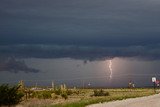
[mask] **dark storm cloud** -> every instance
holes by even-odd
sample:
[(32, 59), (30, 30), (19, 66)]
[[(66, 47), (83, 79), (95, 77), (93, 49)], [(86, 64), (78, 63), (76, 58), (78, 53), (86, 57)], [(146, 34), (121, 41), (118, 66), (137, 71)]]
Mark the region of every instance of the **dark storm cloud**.
[(160, 41), (160, 29), (160, 1), (156, 0), (93, 0), (79, 0), (81, 1), (73, 0), (25, 0), (0, 0), (0, 16), (1, 14), (0, 23), (0, 43), (3, 44), (48, 44), (83, 45), (118, 46), (139, 45), (159, 43)]
[(75, 46), (71, 45), (65, 46), (67, 45), (62, 46), (58, 45), (26, 45), (22, 44), (24, 45), (14, 45), (10, 46), (4, 45), (5, 46), (0, 46), (0, 55), (6, 57), (13, 56), (19, 58), (28, 58), (32, 57), (39, 58), (63, 58), (67, 57), (76, 59), (89, 60), (103, 60), (109, 58), (122, 57), (133, 57), (142, 60), (156, 60), (160, 59), (160, 44), (144, 46), (137, 46), (119, 47), (107, 47), (83, 46)]
[(21, 71), (24, 71), (25, 73), (34, 72), (32, 73), (37, 73), (40, 71), (38, 70), (33, 68), (29, 68), (25, 63), (24, 61), (20, 61), (15, 59), (16, 58), (10, 57), (6, 58), (8, 57), (1, 57), (0, 60), (0, 72), (4, 71), (8, 71), (13, 73), (17, 73)]
[[(6, 56), (10, 56), (10, 55), (22, 57), (52, 57), (56, 58), (63, 57), (79, 58), (84, 59), (96, 59), (118, 57), (142, 57), (146, 59), (154, 59), (159, 58), (160, 28), (160, 1), (156, 0), (89, 0), (24, 0), (1, 0), (0, 3), (0, 50), (0, 54)], [(26, 45), (19, 45), (24, 44)]]

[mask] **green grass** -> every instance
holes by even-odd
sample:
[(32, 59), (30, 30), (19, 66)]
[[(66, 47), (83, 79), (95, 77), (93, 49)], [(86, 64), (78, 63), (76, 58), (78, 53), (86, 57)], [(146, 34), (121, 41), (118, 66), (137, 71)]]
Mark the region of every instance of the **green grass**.
[[(103, 102), (107, 102), (117, 100), (121, 100), (129, 98), (133, 98), (138, 97), (146, 96), (154, 94), (154, 91), (151, 89), (105, 89), (105, 91), (109, 92), (110, 95), (109, 96), (99, 97), (88, 97), (90, 98), (83, 96), (85, 97), (81, 98), (81, 100), (74, 102), (70, 102), (58, 104), (50, 106), (48, 107), (85, 107), (87, 105)], [(85, 90), (84, 93), (86, 94), (92, 90)]]

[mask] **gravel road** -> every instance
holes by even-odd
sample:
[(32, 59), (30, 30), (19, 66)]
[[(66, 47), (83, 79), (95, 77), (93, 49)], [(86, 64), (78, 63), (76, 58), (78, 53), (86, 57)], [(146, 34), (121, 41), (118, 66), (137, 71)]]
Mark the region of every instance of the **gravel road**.
[(154, 95), (145, 97), (135, 98), (125, 99), (127, 100), (116, 101), (103, 103), (95, 104), (87, 106), (88, 107), (160, 107), (160, 94), (158, 94)]

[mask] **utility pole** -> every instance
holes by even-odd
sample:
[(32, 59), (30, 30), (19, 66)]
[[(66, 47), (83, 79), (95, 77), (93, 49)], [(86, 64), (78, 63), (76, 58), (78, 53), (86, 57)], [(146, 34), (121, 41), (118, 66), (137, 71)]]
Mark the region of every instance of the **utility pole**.
[(153, 87), (154, 87), (154, 91), (156, 94), (156, 77), (152, 77)]
[(54, 90), (54, 81), (52, 81), (52, 87)]
[(157, 83), (153, 82), (154, 87), (154, 91), (156, 94), (156, 84)]

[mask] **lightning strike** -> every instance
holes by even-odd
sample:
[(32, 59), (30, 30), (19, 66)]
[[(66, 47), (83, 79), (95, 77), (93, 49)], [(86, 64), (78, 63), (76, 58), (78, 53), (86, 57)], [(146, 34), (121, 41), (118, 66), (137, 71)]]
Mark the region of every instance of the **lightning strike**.
[(110, 73), (109, 77), (111, 80), (112, 76), (112, 71), (113, 73), (112, 66), (112, 60), (109, 60), (109, 67)]

